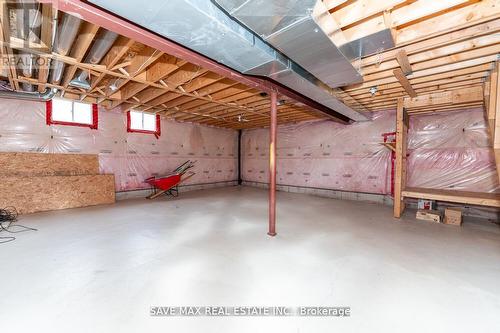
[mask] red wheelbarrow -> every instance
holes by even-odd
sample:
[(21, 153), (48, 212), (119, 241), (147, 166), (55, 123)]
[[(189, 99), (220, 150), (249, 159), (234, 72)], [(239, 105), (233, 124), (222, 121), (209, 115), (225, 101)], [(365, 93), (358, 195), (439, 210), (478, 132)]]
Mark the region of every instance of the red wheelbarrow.
[(154, 192), (150, 195), (145, 198), (149, 199), (153, 199), (158, 197), (163, 194), (170, 195), (174, 197), (178, 197), (178, 186), (179, 184), (195, 175), (195, 172), (186, 172), (194, 166), (195, 161), (190, 161), (188, 160), (178, 167), (171, 173), (167, 175), (147, 178), (145, 182), (151, 185)]

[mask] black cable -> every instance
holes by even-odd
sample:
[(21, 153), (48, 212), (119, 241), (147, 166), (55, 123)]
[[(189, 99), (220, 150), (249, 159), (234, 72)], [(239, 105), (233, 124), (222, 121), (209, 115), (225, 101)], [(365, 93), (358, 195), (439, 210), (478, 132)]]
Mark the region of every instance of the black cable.
[[(19, 215), (15, 207), (10, 206), (0, 209), (0, 232), (4, 231), (10, 233), (18, 233), (28, 231), (37, 231), (37, 229), (17, 224), (12, 224), (17, 221), (18, 215)], [(5, 237), (0, 237), (0, 244), (10, 242), (16, 239), (15, 237), (11, 236)], [(21, 228), (21, 230), (9, 230), (14, 227), (15, 228)]]
[(5, 243), (10, 242), (16, 239), (15, 237), (10, 236), (8, 237), (0, 237), (0, 244), (1, 244)]
[(9, 206), (2, 209), (0, 209), (0, 222), (13, 222), (17, 220), (18, 214), (18, 213), (15, 207)]

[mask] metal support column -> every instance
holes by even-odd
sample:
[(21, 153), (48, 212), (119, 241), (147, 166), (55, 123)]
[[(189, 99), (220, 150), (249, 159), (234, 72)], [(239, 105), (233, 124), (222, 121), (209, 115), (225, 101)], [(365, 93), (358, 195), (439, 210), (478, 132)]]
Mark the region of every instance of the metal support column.
[(276, 159), (277, 125), (277, 92), (272, 90), (271, 95), (270, 120), (270, 125), (269, 152), (269, 227), (268, 236), (276, 236)]

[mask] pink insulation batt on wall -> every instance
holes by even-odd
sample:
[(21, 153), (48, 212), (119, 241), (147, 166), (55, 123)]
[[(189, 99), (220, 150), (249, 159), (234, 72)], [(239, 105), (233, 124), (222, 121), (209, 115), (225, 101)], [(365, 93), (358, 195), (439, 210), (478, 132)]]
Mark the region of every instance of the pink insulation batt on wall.
[[(328, 121), (307, 122), (293, 125), (279, 126), (277, 150), (278, 158), (277, 167), (278, 171), (277, 180), (278, 184), (380, 194), (390, 194), (391, 155), (390, 150), (379, 143), (383, 141), (381, 134), (395, 131), (395, 111), (390, 111), (374, 113), (372, 121), (343, 125)], [(498, 179), (492, 150), (489, 146), (487, 129), (483, 109), (474, 109), (430, 115), (410, 117), (408, 171), (408, 186), (486, 192), (499, 191)], [(242, 139), (242, 176), (244, 181), (268, 182), (268, 129), (245, 130)]]
[(410, 116), (408, 148), (408, 175), (407, 186), (417, 187), (486, 192), (500, 192), (494, 155), (488, 132), (484, 109), (478, 108), (454, 112), (440, 113), (433, 115)]
[[(197, 184), (237, 180), (237, 131), (208, 127), (199, 125), (178, 123), (162, 119), (162, 133), (158, 140), (151, 134), (126, 133), (126, 114), (99, 110), (99, 129), (57, 125), (49, 126), (45, 123), (45, 103), (14, 100), (0, 100), (0, 151), (10, 151), (52, 153), (78, 153), (99, 154), (101, 173), (115, 173), (117, 190), (130, 190), (150, 187), (142, 181), (153, 175), (163, 175), (188, 159), (197, 160), (196, 175), (188, 180), (186, 184)], [(383, 141), (381, 134), (395, 130), (395, 111), (374, 112), (372, 121), (343, 125), (328, 121), (319, 121), (280, 126), (278, 132), (278, 147), (277, 180), (279, 184), (369, 193), (390, 194), (391, 151), (379, 143)], [(499, 192), (499, 188), (494, 159), (482, 108), (429, 115), (411, 116), (409, 129), (408, 186), (486, 192)], [(244, 181), (268, 182), (268, 129), (244, 130), (242, 138), (242, 177)]]
[[(309, 187), (335, 189), (347, 191), (386, 194), (390, 188), (388, 182), (390, 178), (390, 151), (378, 143), (382, 142), (382, 133), (393, 131), (395, 126), (395, 112), (386, 112), (373, 115), (373, 121), (365, 122), (358, 122), (351, 125), (344, 125), (328, 121), (308, 122), (278, 127), (277, 152), (278, 157), (277, 166), (277, 184)], [(244, 131), (242, 138), (242, 177), (244, 181), (268, 182), (268, 129), (263, 129)]]
[(142, 181), (153, 175), (161, 175), (167, 173), (188, 159), (197, 161), (195, 168), (196, 175), (186, 181), (186, 184), (200, 184), (237, 180), (237, 132), (233, 130), (215, 128), (192, 124), (174, 122), (162, 119), (161, 124), (162, 134), (157, 140), (153, 134), (127, 133), (125, 113), (99, 110), (99, 126), (97, 130), (81, 127), (56, 125), (48, 126), (45, 119), (45, 103), (6, 99), (0, 101), (0, 151), (55, 153), (99, 154), (101, 173), (114, 173), (117, 191), (145, 188), (150, 186)]

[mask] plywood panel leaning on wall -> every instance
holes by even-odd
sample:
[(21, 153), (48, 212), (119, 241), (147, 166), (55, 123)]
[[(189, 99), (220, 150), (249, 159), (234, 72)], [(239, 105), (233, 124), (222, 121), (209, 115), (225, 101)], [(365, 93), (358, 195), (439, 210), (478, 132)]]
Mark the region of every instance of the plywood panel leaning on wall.
[(16, 208), (20, 214), (62, 209), (81, 207), (104, 204), (110, 204), (115, 202), (115, 196), (114, 175), (79, 175), (77, 176), (10, 176), (2, 177), (2, 182), (0, 182), (0, 201), (3, 206), (12, 206)]
[(2, 180), (0, 184), (0, 206), (13, 206), (22, 214), (44, 211), (114, 203), (115, 197), (114, 175), (99, 175), (99, 163), (97, 155), (77, 154), (16, 153), (0, 153), (0, 175)]
[(0, 175), (23, 175), (27, 176), (44, 175), (95, 175), (99, 174), (99, 163), (97, 155), (85, 154), (60, 154), (38, 153), (5, 152), (7, 153), (0, 153), (0, 164), (2, 167), (0, 170)]

